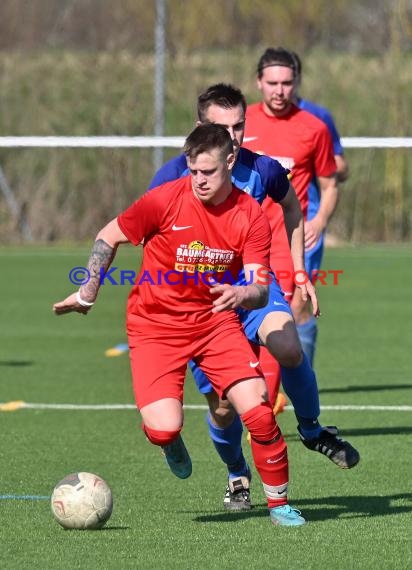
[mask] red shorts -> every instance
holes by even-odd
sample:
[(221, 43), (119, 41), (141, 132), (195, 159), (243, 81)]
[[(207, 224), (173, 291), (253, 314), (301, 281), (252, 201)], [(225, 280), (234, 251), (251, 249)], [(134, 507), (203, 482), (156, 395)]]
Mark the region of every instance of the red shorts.
[(214, 322), (212, 326), (197, 329), (168, 328), (154, 328), (149, 332), (128, 331), (129, 350), (134, 394), (137, 407), (140, 409), (149, 404), (164, 398), (173, 398), (183, 401), (183, 387), (188, 361), (193, 358), (209, 379), (216, 392), (221, 398), (230, 386), (241, 379), (255, 378), (262, 375), (258, 361), (244, 334), (241, 326), (235, 315), (233, 319), (220, 321), (218, 325)]
[(284, 294), (286, 300), (290, 303), (295, 289), (294, 274), (294, 267), (292, 258), (282, 210), (279, 206), (272, 201), (268, 201), (266, 205), (263, 209), (269, 218), (272, 232), (270, 259), (270, 265), (275, 274), (280, 287)]

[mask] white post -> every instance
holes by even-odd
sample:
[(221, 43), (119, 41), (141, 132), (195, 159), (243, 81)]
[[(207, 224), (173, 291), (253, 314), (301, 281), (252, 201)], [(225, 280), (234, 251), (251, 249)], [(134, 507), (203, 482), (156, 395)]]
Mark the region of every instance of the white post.
[[(156, 0), (156, 14), (155, 37), (155, 69), (154, 92), (154, 132), (155, 136), (163, 136), (164, 128), (164, 111), (165, 89), (165, 30), (166, 8), (165, 4), (166, 0)], [(153, 158), (154, 173), (159, 169), (163, 162), (163, 148), (159, 147), (154, 149)]]
[(23, 238), (24, 240), (29, 242), (33, 241), (33, 238), (30, 227), (27, 221), (25, 213), (18, 203), (16, 199), (12, 190), (8, 184), (2, 169), (0, 166), (0, 190), (4, 197), (7, 205), (12, 215), (17, 222)]

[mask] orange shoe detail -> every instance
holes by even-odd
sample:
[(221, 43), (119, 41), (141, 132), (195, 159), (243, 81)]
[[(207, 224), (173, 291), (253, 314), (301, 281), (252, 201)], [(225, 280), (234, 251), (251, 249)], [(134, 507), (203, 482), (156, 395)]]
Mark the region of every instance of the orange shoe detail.
[(275, 416), (283, 412), (287, 404), (287, 400), (284, 394), (280, 392), (279, 392), (277, 396), (275, 404), (273, 408), (273, 413)]

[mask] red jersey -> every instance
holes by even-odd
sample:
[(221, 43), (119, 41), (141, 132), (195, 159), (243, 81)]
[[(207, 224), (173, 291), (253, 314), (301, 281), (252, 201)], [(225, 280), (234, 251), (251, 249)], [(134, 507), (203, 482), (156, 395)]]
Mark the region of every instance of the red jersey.
[(290, 112), (283, 117), (269, 116), (264, 112), (262, 102), (247, 107), (245, 137), (250, 139), (243, 145), (255, 152), (268, 155), (277, 160), (286, 168), (291, 171), (289, 177), (295, 189), (305, 215), (308, 202), (307, 190), (313, 176), (322, 176), (327, 177), (333, 175), (336, 171), (332, 139), (325, 124), (313, 115), (293, 105)]
[(270, 230), (267, 219), (256, 200), (234, 186), (230, 195), (224, 202), (216, 206), (204, 205), (193, 193), (190, 175), (152, 189), (117, 217), (119, 226), (129, 240), (137, 246), (144, 239), (143, 259), (141, 269), (129, 297), (127, 316), (142, 326), (142, 318), (150, 326), (157, 325), (173, 326), (180, 325), (191, 326), (237, 318), (234, 312), (211, 313), (213, 297), (210, 293), (210, 283), (207, 279), (211, 273), (217, 281), (232, 283), (236, 280), (244, 265), (250, 263), (269, 266)]

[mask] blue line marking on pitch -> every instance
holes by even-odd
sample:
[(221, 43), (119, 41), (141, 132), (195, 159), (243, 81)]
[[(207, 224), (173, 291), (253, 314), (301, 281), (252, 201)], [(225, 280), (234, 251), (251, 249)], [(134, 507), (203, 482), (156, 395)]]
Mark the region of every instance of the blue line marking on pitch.
[(0, 495), (0, 500), (5, 500), (9, 499), (14, 500), (49, 500), (51, 496), (30, 495), (15, 495), (10, 494), (6, 495)]
[(121, 344), (117, 344), (114, 348), (121, 351), (125, 351), (124, 352), (129, 350), (129, 347), (127, 343), (119, 343)]

